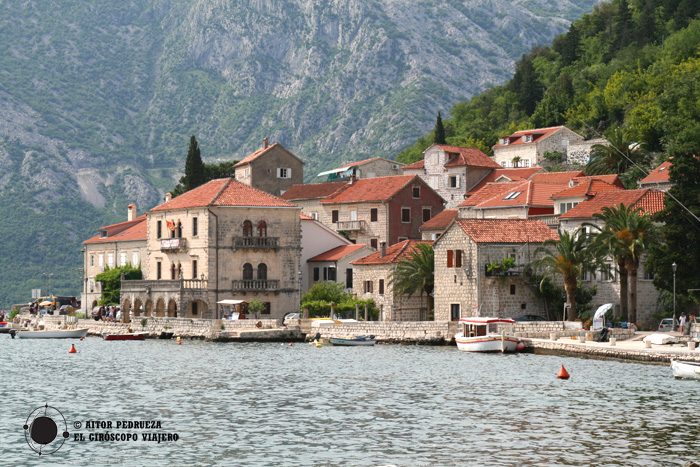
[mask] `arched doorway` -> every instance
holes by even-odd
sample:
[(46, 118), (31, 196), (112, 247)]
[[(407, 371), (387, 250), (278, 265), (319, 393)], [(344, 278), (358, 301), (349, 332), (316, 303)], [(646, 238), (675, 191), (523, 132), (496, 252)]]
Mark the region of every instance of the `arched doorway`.
[(187, 318), (200, 319), (205, 317), (207, 313), (207, 308), (206, 303), (199, 299), (191, 301), (188, 305), (187, 310)]
[(121, 307), (121, 322), (124, 323), (130, 323), (131, 302), (129, 299), (125, 299), (122, 304)]
[(138, 318), (141, 314), (142, 303), (140, 299), (136, 298), (134, 302), (133, 312), (133, 316)]
[(144, 311), (144, 315), (147, 316), (153, 316), (153, 301), (149, 299), (148, 299), (145, 304)]
[(168, 304), (167, 315), (169, 317), (177, 317), (177, 304), (175, 300), (171, 299)]
[(163, 299), (159, 298), (156, 303), (155, 316), (158, 317), (164, 317), (165, 315), (165, 303)]

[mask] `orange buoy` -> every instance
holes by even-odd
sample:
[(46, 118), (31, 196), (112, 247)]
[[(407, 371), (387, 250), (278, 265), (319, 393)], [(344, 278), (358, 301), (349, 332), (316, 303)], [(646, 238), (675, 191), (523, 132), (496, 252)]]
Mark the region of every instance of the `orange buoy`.
[(291, 341), (289, 345), (292, 346), (293, 346), (293, 344)]
[(571, 376), (570, 375), (564, 367), (563, 364), (557, 376), (557, 378), (562, 379), (567, 379)]
[(81, 336), (80, 341), (83, 341), (85, 339), (82, 337)]
[(177, 338), (178, 345), (181, 345), (181, 338), (179, 335)]
[(71, 348), (68, 353), (77, 353), (77, 351), (72, 343)]

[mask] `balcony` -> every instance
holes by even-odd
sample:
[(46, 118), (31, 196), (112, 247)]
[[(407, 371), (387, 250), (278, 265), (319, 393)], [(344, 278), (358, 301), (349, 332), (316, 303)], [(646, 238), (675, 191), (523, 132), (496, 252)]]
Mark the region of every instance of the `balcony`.
[(525, 265), (516, 265), (515, 267), (511, 268), (504, 272), (502, 272), (498, 269), (490, 271), (488, 269), (488, 265), (484, 265), (484, 273), (485, 277), (519, 277), (524, 275), (529, 276), (533, 275), (531, 269), (526, 269)]
[(364, 231), (364, 220), (352, 220), (348, 221), (337, 221), (336, 226), (337, 231), (356, 231), (360, 232)]
[(241, 292), (274, 291), (280, 291), (279, 280), (232, 280), (232, 290), (235, 292)]
[(550, 214), (548, 215), (542, 215), (528, 216), (528, 219), (539, 220), (548, 226), (556, 230), (560, 223), (558, 215)]
[(186, 251), (186, 238), (179, 238), (165, 238), (161, 239), (161, 251), (166, 252), (177, 252)]
[(246, 236), (244, 237), (234, 237), (233, 244), (234, 249), (242, 248), (247, 249), (279, 249), (279, 237), (260, 237)]
[(127, 292), (144, 293), (149, 294), (152, 292), (164, 293), (171, 292), (196, 291), (205, 291), (208, 287), (208, 281), (196, 279), (189, 280), (183, 279), (178, 279), (174, 280), (121, 280), (121, 292)]

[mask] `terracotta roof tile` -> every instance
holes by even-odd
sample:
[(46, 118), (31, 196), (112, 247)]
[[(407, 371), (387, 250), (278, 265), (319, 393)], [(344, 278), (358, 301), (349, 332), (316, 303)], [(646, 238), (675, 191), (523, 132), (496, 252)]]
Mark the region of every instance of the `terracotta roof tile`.
[(314, 220), (316, 219), (312, 216), (306, 214), (300, 213), (300, 219), (303, 220)]
[(369, 162), (380, 159), (380, 157), (373, 157), (375, 158), (371, 158), (359, 161), (349, 163), (342, 166), (338, 167), (338, 169), (345, 168), (353, 167), (354, 166), (358, 166), (366, 163)]
[(327, 182), (323, 183), (303, 184), (294, 185), (279, 197), (286, 200), (299, 200), (320, 198), (324, 198), (334, 193), (345, 186), (348, 182)]
[(462, 166), (483, 167), (497, 168), (502, 167), (490, 157), (477, 148), (469, 147), (461, 147), (446, 145), (434, 145), (441, 149), (446, 153), (453, 155), (450, 161), (444, 164), (445, 167), (455, 167)]
[(234, 168), (247, 164), (251, 162), (261, 156), (266, 152), (270, 150), (274, 147), (279, 145), (279, 143), (274, 143), (266, 148), (260, 148), (246, 157), (236, 164), (235, 163)]
[(666, 161), (659, 166), (655, 169), (646, 177), (639, 182), (640, 185), (647, 184), (663, 183), (667, 183), (670, 181), (669, 176), (669, 171), (673, 164), (669, 161)]
[(83, 242), (84, 244), (91, 243), (96, 243), (122, 241), (145, 240), (147, 239), (147, 228), (146, 215), (144, 214), (134, 220), (108, 226), (100, 227), (100, 230), (107, 230), (107, 237), (102, 237), (98, 235)]
[[(559, 126), (553, 127), (517, 131), (509, 136), (503, 137), (509, 139), (509, 144), (505, 145), (497, 144), (492, 147), (497, 148), (511, 146), (515, 145), (530, 144), (538, 142), (548, 137), (557, 131), (563, 128), (563, 126)], [(532, 135), (532, 141), (527, 143), (522, 141), (522, 137), (527, 135)]]
[(642, 208), (645, 214), (653, 214), (664, 209), (664, 193), (656, 190), (646, 189), (638, 189), (636, 190), (629, 190), (602, 192), (590, 199), (580, 203), (565, 213), (559, 216), (559, 219), (591, 219), (595, 213), (601, 213), (603, 207), (611, 207), (623, 204), (634, 207), (638, 206)]
[(420, 226), (419, 230), (441, 229), (445, 229), (458, 215), (458, 209), (446, 209), (436, 215), (431, 219)]
[(554, 240), (558, 239), (558, 234), (545, 224), (538, 220), (526, 219), (457, 219), (456, 222), (462, 229), (467, 234), (477, 243), (541, 243), (547, 240)]
[(528, 168), (497, 168), (490, 172), (484, 177), (473, 187), (467, 192), (468, 197), (472, 195), (488, 184), (502, 178), (512, 181), (523, 181), (528, 179), (533, 175), (543, 169), (540, 167), (532, 167)]
[(575, 184), (580, 184), (592, 179), (602, 181), (620, 188), (625, 189), (624, 185), (620, 179), (618, 174), (608, 174), (606, 175), (594, 175), (590, 176), (576, 177), (572, 178), (572, 182)]
[(154, 208), (150, 211), (169, 210), (211, 206), (244, 206), (277, 207), (296, 207), (296, 205), (260, 190), (241, 183), (232, 178), (213, 180)]
[(342, 245), (320, 254), (314, 257), (307, 260), (307, 262), (336, 261), (337, 261), (352, 253), (365, 247), (365, 244), (352, 244), (350, 245)]
[(485, 202), (493, 198), (501, 196), (501, 198), (522, 184), (521, 180), (511, 182), (494, 182), (488, 183), (478, 191), (474, 193), (468, 198), (466, 200), (459, 204), (460, 207), (475, 206)]
[(533, 175), (530, 180), (541, 183), (569, 183), (573, 178), (585, 176), (584, 171), (568, 171), (566, 172), (540, 172)]
[(402, 167), (402, 170), (415, 169), (423, 169), (424, 167), (424, 161), (423, 159), (416, 162), (406, 165)]
[(622, 188), (612, 185), (603, 181), (592, 179), (588, 179), (587, 181), (566, 189), (553, 195), (552, 198), (558, 198), (578, 196), (595, 196), (597, 193), (607, 191), (621, 191)]
[(503, 192), (499, 195), (486, 200), (475, 206), (476, 209), (485, 208), (493, 208), (523, 206), (541, 206), (554, 207), (554, 202), (550, 199), (553, 194), (562, 191), (568, 187), (568, 184), (543, 183), (536, 183), (531, 180), (528, 180), (513, 187), (507, 192)]
[(357, 180), (351, 184), (347, 183), (345, 188), (337, 191), (320, 202), (322, 203), (368, 202), (371, 201), (388, 201), (402, 189), (414, 181), (418, 182), (427, 187), (427, 185), (416, 175), (396, 175), (398, 176), (377, 177)]
[(416, 247), (420, 243), (432, 244), (432, 241), (420, 240), (412, 240), (408, 239), (397, 243), (387, 248), (386, 253), (383, 257), (380, 257), (381, 252), (375, 252), (351, 262), (354, 265), (362, 265), (385, 264), (397, 263), (408, 258), (408, 256)]

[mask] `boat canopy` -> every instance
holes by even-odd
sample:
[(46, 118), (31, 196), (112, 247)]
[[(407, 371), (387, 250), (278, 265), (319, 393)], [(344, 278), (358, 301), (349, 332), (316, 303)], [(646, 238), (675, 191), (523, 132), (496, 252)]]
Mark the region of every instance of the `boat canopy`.
[(460, 318), (459, 322), (469, 324), (482, 325), (494, 323), (505, 323), (514, 324), (516, 320), (509, 318), (504, 318), (482, 317), (471, 317), (467, 318)]

